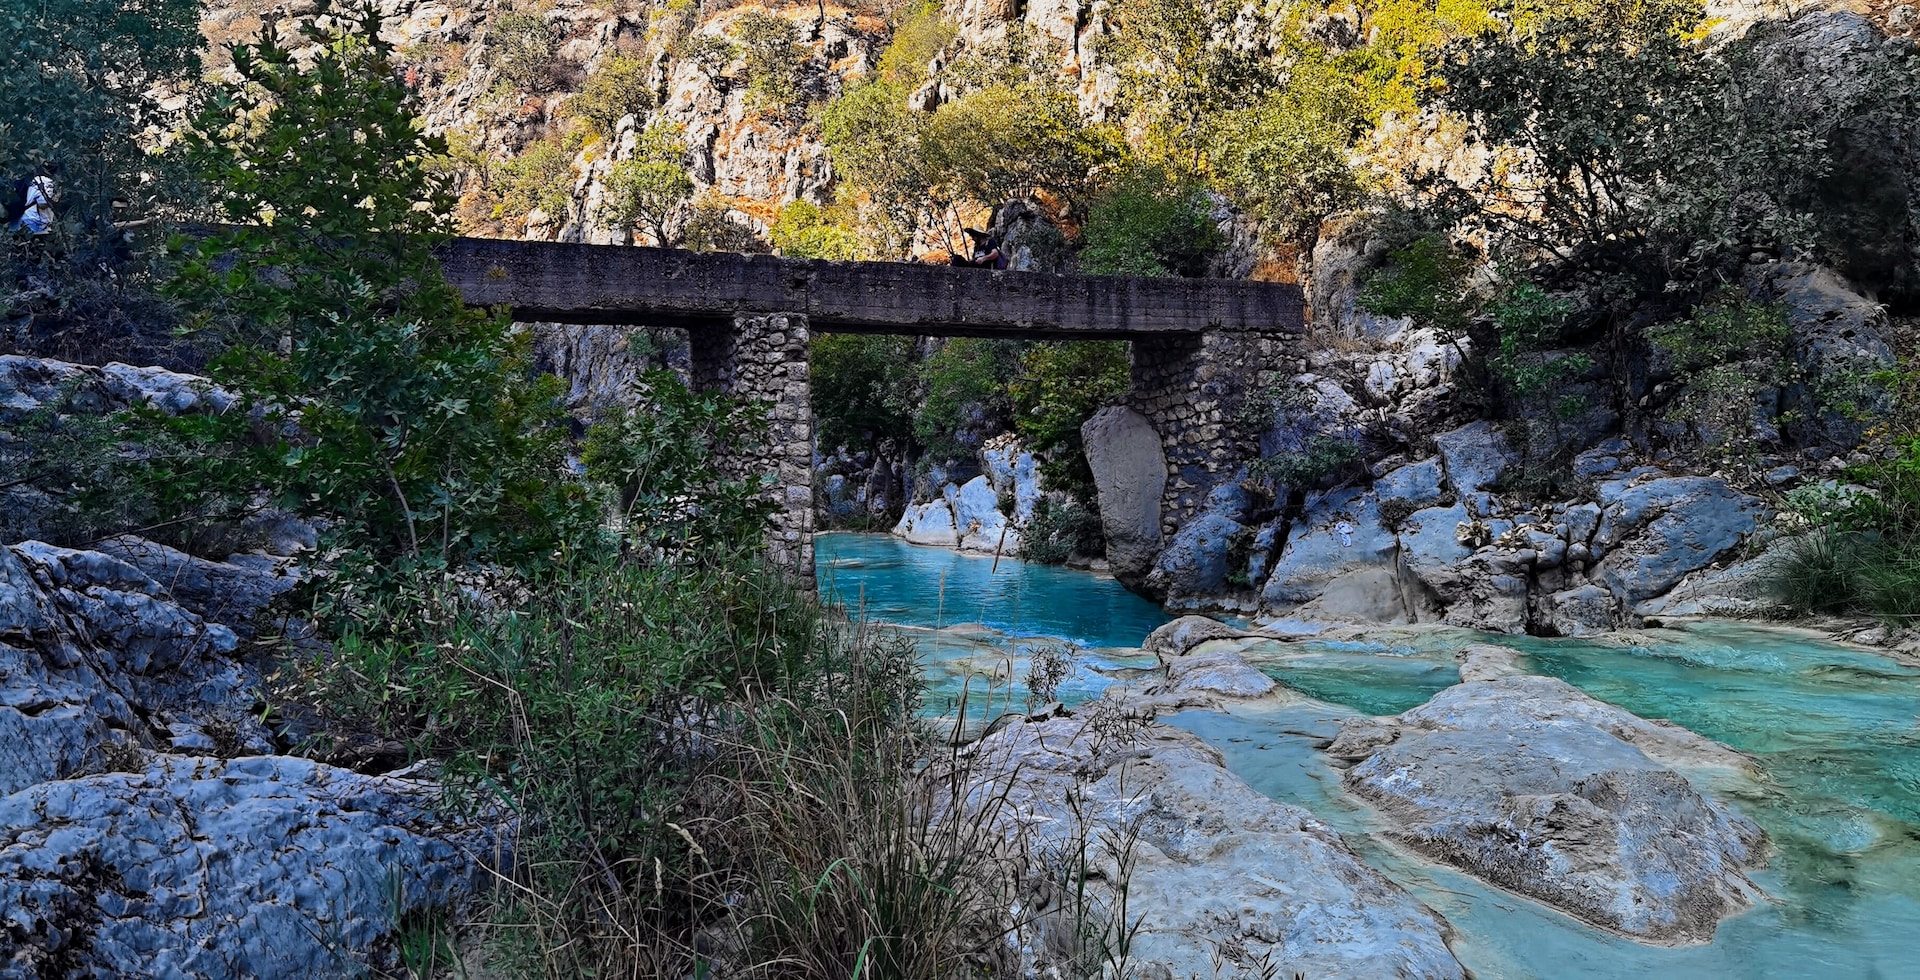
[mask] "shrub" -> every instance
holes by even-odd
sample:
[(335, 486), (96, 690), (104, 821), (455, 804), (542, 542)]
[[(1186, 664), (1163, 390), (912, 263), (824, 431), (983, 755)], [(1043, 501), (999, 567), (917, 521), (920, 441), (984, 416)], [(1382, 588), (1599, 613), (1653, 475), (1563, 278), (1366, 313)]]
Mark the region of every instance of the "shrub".
[(639, 135), (632, 158), (613, 165), (606, 179), (601, 219), (614, 227), (641, 229), (663, 248), (674, 245), (675, 219), (683, 206), (692, 196), (694, 188), (686, 166), (686, 149), (679, 127), (657, 120)]
[(1079, 257), (1083, 269), (1089, 273), (1147, 276), (1201, 276), (1206, 272), (1209, 261), (1225, 242), (1213, 218), (1210, 199), (1197, 184), (1177, 179), (1163, 167), (1141, 166), (1131, 169), (1091, 207), (1082, 235), (1084, 246)]
[(559, 30), (544, 17), (535, 13), (513, 13), (498, 18), (489, 30), (489, 58), (502, 78), (519, 91), (538, 90), (551, 82), (555, 56), (561, 37)]
[(766, 254), (769, 250), (767, 245), (749, 225), (733, 217), (733, 211), (722, 198), (710, 190), (692, 202), (688, 217), (681, 230), (682, 246), (691, 250), (706, 252), (732, 252), (744, 254)]
[(567, 100), (565, 107), (568, 114), (581, 121), (588, 131), (604, 141), (611, 141), (621, 120), (630, 115), (642, 120), (654, 106), (654, 95), (649, 86), (649, 64), (643, 60), (619, 55), (611, 55), (603, 60), (587, 77), (580, 92)]
[(1301, 53), (1288, 68), (1287, 84), (1273, 89), (1247, 107), (1223, 111), (1213, 122), (1215, 167), (1221, 178), (1264, 224), (1267, 234), (1290, 241), (1313, 241), (1324, 218), (1360, 202), (1366, 188), (1349, 161), (1349, 147), (1371, 126), (1371, 108), (1364, 94), (1328, 55)]
[(769, 232), (771, 243), (785, 257), (837, 260), (850, 260), (860, 257), (863, 245), (857, 235), (829, 219), (817, 205), (807, 201), (797, 200), (784, 206)]
[(632, 385), (633, 409), (622, 405), (588, 430), (581, 457), (589, 477), (616, 489), (619, 522), (625, 536), (651, 549), (683, 550), (694, 547), (724, 552), (755, 547), (773, 507), (758, 480), (716, 470), (712, 461), (723, 452), (743, 453), (765, 442), (765, 418), (761, 413), (724, 395), (691, 392), (670, 370), (656, 369), (642, 373)]
[(1014, 427), (1028, 447), (1040, 456), (1039, 474), (1048, 489), (1068, 494), (1084, 508), (1097, 509), (1097, 495), (1093, 475), (1084, 453), (1080, 427), (1102, 407), (1128, 390), (1131, 384), (1130, 349), (1126, 342), (1044, 342), (1031, 345), (1021, 357), (1019, 372), (1009, 384), (1014, 410)]
[(519, 155), (499, 164), (494, 181), (500, 199), (494, 210), (494, 218), (523, 220), (538, 209), (552, 220), (565, 220), (570, 207), (575, 180), (571, 156), (556, 140), (544, 139), (529, 144)]
[(1757, 445), (1752, 438), (1756, 404), (1764, 391), (1789, 385), (1800, 373), (1784, 348), (1792, 332), (1784, 310), (1779, 305), (1758, 303), (1735, 291), (1727, 291), (1695, 308), (1691, 316), (1651, 327), (1646, 334), (1654, 349), (1666, 359), (1684, 390), (1662, 410), (1666, 419), (1681, 426), (1696, 445), (1730, 457), (1748, 457)]
[(929, 65), (958, 35), (958, 26), (944, 17), (941, 5), (933, 0), (922, 0), (904, 7), (897, 15), (891, 38), (877, 65), (879, 76), (890, 83), (913, 87), (927, 80)]
[(780, 115), (795, 113), (804, 108), (807, 97), (809, 56), (793, 21), (758, 9), (745, 12), (732, 25), (729, 32), (739, 43), (747, 74), (749, 103), (757, 110)]
[(1069, 499), (1063, 500), (1047, 495), (1036, 501), (1033, 516), (1022, 530), (1020, 557), (1024, 560), (1047, 564), (1062, 564), (1076, 555), (1100, 555), (1105, 549), (1104, 529), (1097, 511), (1083, 506)]
[(1015, 85), (995, 84), (941, 105), (919, 134), (925, 172), (947, 186), (946, 199), (972, 201), (988, 207), (1036, 194), (1047, 194), (1068, 202), (1086, 202), (1104, 170), (1124, 159), (1126, 148), (1117, 127), (1085, 123), (1076, 101), (1068, 92), (1038, 83)]
[(1307, 437), (1303, 446), (1297, 449), (1273, 453), (1255, 461), (1249, 468), (1250, 476), (1277, 488), (1283, 487), (1295, 490), (1308, 490), (1319, 486), (1346, 470), (1360, 458), (1359, 445), (1355, 439), (1345, 436), (1317, 433)]

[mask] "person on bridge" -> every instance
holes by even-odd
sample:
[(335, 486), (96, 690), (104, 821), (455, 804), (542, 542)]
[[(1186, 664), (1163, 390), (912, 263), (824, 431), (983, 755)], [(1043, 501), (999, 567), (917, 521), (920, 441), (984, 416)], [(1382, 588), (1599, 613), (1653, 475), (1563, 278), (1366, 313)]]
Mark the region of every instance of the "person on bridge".
[(997, 237), (989, 232), (968, 228), (963, 230), (973, 241), (971, 258), (963, 258), (957, 255), (952, 257), (952, 264), (956, 266), (984, 268), (1003, 270), (1007, 268), (1008, 262), (1004, 252), (1000, 247)]

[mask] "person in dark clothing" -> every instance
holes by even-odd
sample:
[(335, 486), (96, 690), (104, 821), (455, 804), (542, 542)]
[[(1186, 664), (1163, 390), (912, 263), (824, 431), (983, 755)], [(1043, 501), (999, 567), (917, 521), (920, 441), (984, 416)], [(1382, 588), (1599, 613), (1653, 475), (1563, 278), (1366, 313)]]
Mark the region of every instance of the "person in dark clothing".
[(966, 258), (956, 255), (952, 256), (951, 263), (956, 266), (1005, 270), (1008, 266), (1008, 261), (995, 235), (987, 232), (969, 228), (963, 230), (973, 241), (971, 256)]

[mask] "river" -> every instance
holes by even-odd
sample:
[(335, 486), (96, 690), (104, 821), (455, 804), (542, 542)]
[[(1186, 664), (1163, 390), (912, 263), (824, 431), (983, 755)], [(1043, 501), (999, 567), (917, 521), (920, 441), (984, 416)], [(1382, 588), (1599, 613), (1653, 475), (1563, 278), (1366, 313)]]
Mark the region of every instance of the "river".
[[(1383, 627), (1362, 641), (1261, 642), (1244, 651), (1248, 660), (1311, 701), (1172, 715), (1161, 719), (1199, 734), (1222, 752), (1232, 770), (1264, 794), (1311, 811), (1341, 832), (1363, 858), (1438, 911), (1456, 928), (1455, 953), (1479, 978), (1895, 978), (1920, 973), (1920, 669), (1787, 631), (1716, 622), (1583, 641)], [(1525, 669), (1559, 678), (1644, 717), (1667, 719), (1747, 753), (1758, 762), (1759, 779), (1731, 778), (1704, 788), (1757, 821), (1772, 838), (1769, 865), (1754, 877), (1772, 901), (1722, 923), (1712, 944), (1679, 948), (1652, 947), (1619, 938), (1393, 847), (1372, 811), (1340, 790), (1340, 771), (1312, 747), (1355, 713), (1387, 714), (1413, 707), (1458, 679), (1452, 653), (1468, 642), (1500, 643), (1523, 652)], [(911, 546), (884, 534), (830, 534), (817, 539), (822, 588), (872, 620), (911, 627), (926, 667), (931, 708), (981, 718), (1024, 702), (1027, 664), (1035, 648), (1069, 649), (1076, 661), (1058, 696), (1073, 704), (1155, 664), (1137, 645), (1167, 614), (1101, 575)]]

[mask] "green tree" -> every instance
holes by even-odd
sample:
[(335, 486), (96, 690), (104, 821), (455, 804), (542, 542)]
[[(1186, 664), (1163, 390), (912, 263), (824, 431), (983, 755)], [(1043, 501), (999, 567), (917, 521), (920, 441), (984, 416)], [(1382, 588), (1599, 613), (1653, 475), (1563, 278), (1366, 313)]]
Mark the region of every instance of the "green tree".
[(921, 363), (920, 403), (914, 418), (914, 439), (934, 459), (970, 457), (986, 439), (996, 433), (1006, 431), (1012, 423), (1012, 404), (1005, 380), (1017, 372), (1022, 346), (1012, 341), (954, 337), (943, 344)]
[(1082, 234), (1081, 267), (1089, 273), (1146, 276), (1199, 276), (1205, 273), (1208, 262), (1225, 242), (1213, 218), (1209, 197), (1197, 183), (1176, 178), (1163, 166), (1145, 165), (1132, 168), (1091, 207)]
[(218, 195), (219, 217), (234, 226), (212, 240), (182, 245), (182, 271), (172, 290), (204, 311), (203, 325), (225, 327), (233, 348), (210, 366), (210, 375), (253, 408), (220, 416), (221, 426), (192, 431), (215, 446), (265, 439), (274, 462), (258, 474), (280, 504), (323, 523), (334, 543), (355, 555), (340, 566), (373, 577), (408, 566), (485, 560), (533, 564), (586, 532), (596, 517), (581, 487), (565, 481), (557, 382), (530, 380), (525, 340), (503, 318), (468, 308), (440, 274), (433, 250), (448, 234), (451, 198), (431, 167), (446, 145), (425, 133), (369, 9), (352, 27), (328, 32), (304, 25), (314, 53), (297, 56), (270, 34), (232, 49), (234, 80), (215, 91), (190, 137), (190, 153)]
[(1217, 119), (1248, 104), (1272, 84), (1272, 67), (1257, 50), (1236, 43), (1235, 19), (1241, 14), (1240, 4), (1218, 0), (1121, 0), (1114, 10), (1116, 54), (1133, 124), (1143, 134), (1144, 152), (1151, 158), (1163, 159), (1190, 175), (1202, 172)]
[(1009, 385), (1014, 409), (1015, 427), (1029, 448), (1041, 455), (1040, 476), (1050, 489), (1064, 491), (1089, 510), (1097, 506), (1096, 489), (1080, 435), (1081, 427), (1095, 412), (1128, 390), (1131, 383), (1130, 350), (1126, 342), (1045, 342), (1031, 345), (1021, 356), (1019, 373)]
[(563, 221), (567, 217), (575, 181), (572, 157), (557, 140), (550, 138), (532, 142), (517, 156), (487, 168), (493, 172), (488, 182), (499, 196), (493, 217), (522, 221), (536, 210), (543, 212), (550, 220)]
[(1371, 125), (1372, 107), (1363, 88), (1321, 52), (1301, 48), (1291, 60), (1286, 84), (1269, 90), (1245, 108), (1224, 111), (1214, 117), (1212, 153), (1216, 177), (1263, 222), (1268, 234), (1291, 241), (1311, 243), (1323, 218), (1359, 203), (1365, 189), (1349, 160), (1351, 146)]
[[(166, 170), (167, 160), (149, 155), (142, 141), (150, 126), (164, 132), (180, 120), (169, 99), (196, 78), (200, 66), (199, 0), (129, 0), (113, 4), (86, 0), (14, 0), (0, 7), (0, 34), (8, 37), (9, 50), (0, 65), (0, 173), (12, 180), (47, 162), (61, 164), (62, 223), (90, 255), (104, 245), (115, 219), (145, 217), (175, 202), (182, 189)], [(116, 214), (115, 201), (126, 203)]]
[(799, 30), (791, 20), (760, 10), (749, 10), (736, 19), (730, 29), (731, 36), (739, 42), (747, 76), (749, 102), (759, 111), (785, 115), (805, 108), (808, 79), (808, 51), (801, 43)]
[(829, 219), (818, 206), (806, 201), (797, 200), (784, 206), (769, 232), (770, 241), (781, 255), (796, 258), (850, 260), (859, 257), (863, 245), (857, 235)]
[(1763, 55), (1764, 30), (1712, 47), (1697, 32), (1703, 16), (1696, 0), (1597, 0), (1563, 9), (1548, 6), (1515, 28), (1501, 27), (1448, 45), (1437, 59), (1443, 84), (1428, 102), (1467, 121), (1471, 140), (1508, 151), (1485, 184), (1463, 186), (1431, 174), (1420, 185), (1457, 216), (1515, 245), (1516, 258), (1528, 264), (1542, 260), (1601, 285), (1616, 307), (1663, 296), (1686, 303), (1719, 282), (1753, 249), (1821, 251), (1821, 195), (1830, 188), (1844, 132), (1863, 123), (1888, 92), (1915, 92), (1914, 79), (1883, 78), (1830, 106), (1799, 91), (1806, 80)]
[(895, 82), (873, 79), (851, 85), (821, 111), (821, 135), (847, 198), (865, 198), (865, 211), (871, 220), (874, 251), (891, 256), (909, 251), (919, 229), (936, 226), (951, 203), (933, 178), (921, 144), (926, 115), (907, 108), (905, 88)]
[(682, 246), (691, 250), (707, 252), (718, 251), (745, 254), (767, 254), (768, 246), (748, 224), (733, 217), (733, 211), (724, 198), (710, 189), (691, 203), (686, 221), (682, 227)]
[(1097, 188), (1102, 173), (1125, 158), (1126, 146), (1116, 126), (1086, 124), (1075, 99), (1063, 89), (1035, 82), (1016, 86), (995, 84), (939, 106), (920, 134), (925, 172), (948, 186), (947, 199), (991, 206), (1036, 194), (1047, 194), (1067, 202), (1085, 202)]
[(567, 100), (565, 107), (567, 113), (580, 121), (590, 133), (604, 141), (612, 140), (620, 121), (630, 115), (642, 120), (654, 105), (654, 94), (649, 85), (650, 66), (643, 60), (615, 54), (608, 56), (587, 77), (580, 92)]
[(615, 164), (608, 174), (602, 220), (617, 227), (638, 227), (662, 247), (674, 246), (675, 218), (692, 195), (694, 187), (686, 168), (686, 149), (679, 127), (663, 122), (655, 122), (639, 135), (632, 158)]
[(828, 451), (842, 447), (860, 448), (891, 439), (904, 449), (914, 430), (916, 370), (914, 338), (886, 335), (825, 334), (812, 338), (809, 358), (814, 408), (821, 447)]
[(927, 80), (929, 64), (958, 36), (958, 26), (946, 18), (941, 4), (935, 0), (923, 0), (905, 7), (895, 15), (895, 22), (890, 39), (877, 64), (879, 77), (892, 84), (915, 87)]

